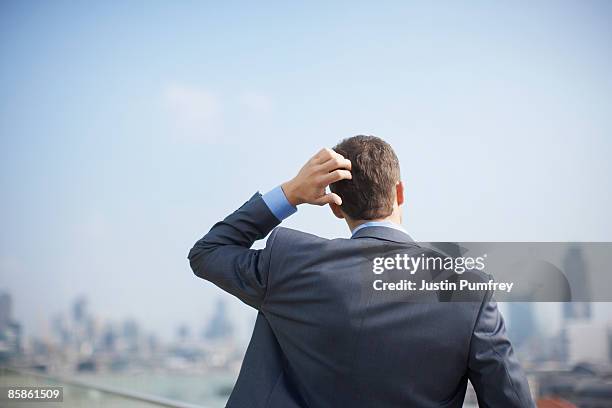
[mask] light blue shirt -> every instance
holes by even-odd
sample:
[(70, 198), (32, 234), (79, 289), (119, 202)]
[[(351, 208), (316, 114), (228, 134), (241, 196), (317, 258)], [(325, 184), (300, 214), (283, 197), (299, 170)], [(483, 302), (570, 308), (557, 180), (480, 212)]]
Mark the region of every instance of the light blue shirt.
[(266, 204), (276, 218), (280, 221), (282, 221), (291, 215), (297, 212), (297, 208), (290, 204), (284, 193), (281, 186), (279, 186), (263, 195), (263, 199)]
[[(275, 217), (280, 221), (282, 221), (296, 212), (297, 212), (297, 208), (289, 203), (280, 185), (272, 190), (263, 195), (263, 199), (266, 204)], [(354, 236), (357, 231), (369, 227), (386, 227), (395, 229), (403, 232), (407, 234), (406, 230), (401, 225), (388, 221), (369, 221), (358, 226), (352, 230), (352, 236)]]

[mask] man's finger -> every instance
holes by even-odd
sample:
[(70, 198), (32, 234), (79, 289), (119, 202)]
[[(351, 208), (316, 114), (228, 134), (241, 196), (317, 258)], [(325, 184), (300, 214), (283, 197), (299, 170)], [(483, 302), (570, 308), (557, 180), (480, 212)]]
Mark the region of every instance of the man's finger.
[(342, 156), (338, 154), (337, 156), (328, 160), (321, 165), (321, 170), (327, 173), (337, 169), (342, 169), (351, 170), (351, 164), (350, 160), (346, 159)]
[(337, 169), (327, 174), (324, 178), (324, 184), (327, 186), (338, 181), (345, 179), (352, 179), (352, 175), (350, 171), (341, 169)]
[(317, 199), (314, 203), (314, 204), (319, 205), (324, 205), (334, 203), (338, 205), (342, 205), (342, 199), (337, 194), (333, 193), (329, 193)]
[(326, 162), (331, 159), (332, 159), (337, 156), (341, 156), (333, 150), (329, 148), (322, 148), (313, 158), (313, 163), (317, 164), (321, 164)]

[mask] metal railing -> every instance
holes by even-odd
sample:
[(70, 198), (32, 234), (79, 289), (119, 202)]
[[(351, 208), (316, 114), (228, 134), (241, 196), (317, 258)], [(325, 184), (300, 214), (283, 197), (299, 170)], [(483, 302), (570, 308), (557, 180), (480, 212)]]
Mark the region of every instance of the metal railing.
[(0, 373), (2, 376), (6, 372), (11, 373), (18, 376), (34, 378), (42, 381), (60, 386), (67, 386), (74, 387), (88, 391), (94, 391), (114, 397), (141, 403), (160, 407), (175, 408), (206, 408), (200, 405), (183, 402), (163, 397), (138, 392), (134, 392), (112, 387), (79, 380), (75, 378), (63, 376), (53, 376), (34, 371), (4, 367), (0, 367)]

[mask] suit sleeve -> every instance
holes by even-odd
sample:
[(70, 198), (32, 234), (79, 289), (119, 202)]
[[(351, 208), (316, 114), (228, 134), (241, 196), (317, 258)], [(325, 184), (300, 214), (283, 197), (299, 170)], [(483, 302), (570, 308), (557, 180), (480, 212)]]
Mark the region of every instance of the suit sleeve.
[(507, 336), (503, 318), (490, 293), (484, 300), (475, 324), (471, 341), (468, 368), (468, 375), (477, 395), (479, 407), (484, 408), (495, 408), (499, 407), (512, 408), (536, 408), (531, 397), (527, 380), (518, 361), (515, 356), (510, 342)]
[(198, 241), (190, 251), (188, 257), (192, 270), (196, 276), (209, 281), (255, 308), (259, 308), (266, 294), (271, 251), (275, 236), (274, 231), (269, 237), (265, 249), (259, 250), (249, 249), (256, 240), (262, 239), (280, 223), (267, 206), (258, 192), (253, 197), (233, 213), (220, 222), (216, 223), (206, 235)]

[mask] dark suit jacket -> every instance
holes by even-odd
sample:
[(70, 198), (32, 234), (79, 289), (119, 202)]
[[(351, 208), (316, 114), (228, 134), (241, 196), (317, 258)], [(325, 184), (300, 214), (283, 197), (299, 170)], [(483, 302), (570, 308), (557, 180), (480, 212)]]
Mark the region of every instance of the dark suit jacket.
[[(235, 212), (216, 224), (190, 251), (189, 258), (194, 273), (234, 295), (259, 311), (254, 331), (238, 379), (227, 406), (240, 408), (357, 407), (462, 407), (468, 378), (477, 392), (480, 407), (508, 408), (533, 407), (528, 385), (506, 336), (503, 319), (489, 294), (481, 294), (480, 298), (462, 302), (443, 302), (438, 299), (420, 299), (413, 301), (390, 295), (378, 295), (372, 289), (372, 257), (398, 252), (418, 255), (424, 251), (401, 231), (383, 227), (368, 227), (358, 231), (352, 239), (327, 239), (285, 228), (275, 228), (279, 223), (258, 193)], [(249, 249), (256, 240), (264, 238), (272, 230), (264, 250)]]

